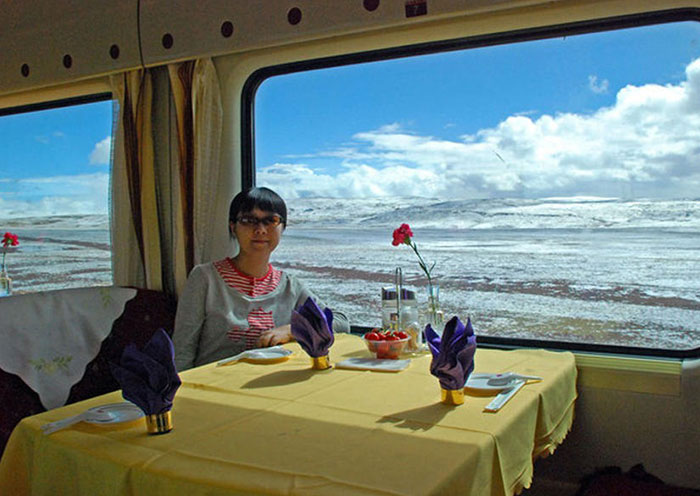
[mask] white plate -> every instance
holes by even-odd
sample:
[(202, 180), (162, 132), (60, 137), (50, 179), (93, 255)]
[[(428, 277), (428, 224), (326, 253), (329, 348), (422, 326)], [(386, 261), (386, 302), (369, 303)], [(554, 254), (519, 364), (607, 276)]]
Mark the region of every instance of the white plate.
[(513, 384), (494, 385), (487, 382), (492, 378), (498, 374), (482, 373), (478, 373), (470, 375), (465, 386), (467, 388), (483, 391), (490, 391), (497, 392), (512, 387)]
[(390, 372), (398, 372), (404, 369), (409, 365), (410, 361), (409, 359), (396, 360), (392, 359), (357, 358), (350, 358), (336, 364), (336, 368), (341, 368), (363, 370), (370, 370)]
[(109, 404), (91, 408), (87, 410), (88, 414), (92, 412), (98, 413), (106, 413), (112, 418), (104, 419), (98, 419), (95, 417), (87, 417), (84, 421), (92, 424), (103, 425), (127, 422), (139, 419), (144, 416), (144, 412), (139, 407), (132, 403), (128, 402)]

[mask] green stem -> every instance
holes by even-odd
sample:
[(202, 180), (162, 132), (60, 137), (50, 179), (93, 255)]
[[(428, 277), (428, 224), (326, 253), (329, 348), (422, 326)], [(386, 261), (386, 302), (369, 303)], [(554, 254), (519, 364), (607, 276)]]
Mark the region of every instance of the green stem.
[(432, 316), (432, 320), (433, 324), (437, 325), (437, 306), (433, 289), (433, 284), (430, 272), (427, 268), (427, 265), (422, 257), (419, 252), (416, 245), (412, 241), (409, 237), (409, 242), (407, 243), (413, 250), (419, 259), (419, 264), (423, 270), (426, 275), (428, 280), (429, 290), (429, 306), (430, 312)]
[(430, 272), (427, 269), (427, 265), (418, 251), (417, 247), (416, 246), (413, 242), (409, 240), (409, 245), (413, 250), (419, 259), (421, 268), (422, 268), (428, 279), (428, 283), (432, 286), (432, 281)]

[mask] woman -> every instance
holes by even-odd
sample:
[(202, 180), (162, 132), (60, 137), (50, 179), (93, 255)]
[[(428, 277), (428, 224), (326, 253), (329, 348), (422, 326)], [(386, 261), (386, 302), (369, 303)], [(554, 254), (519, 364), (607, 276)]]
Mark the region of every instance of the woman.
[[(287, 222), (287, 208), (282, 198), (268, 188), (256, 187), (241, 192), (232, 200), (229, 211), (229, 233), (238, 241), (239, 251), (235, 257), (198, 265), (191, 271), (178, 304), (173, 338), (177, 369), (183, 370), (233, 355), (250, 348), (266, 347), (289, 342), (292, 338), (289, 322), (293, 310), (304, 302), (310, 296), (323, 306), (314, 294), (309, 291), (303, 283), (291, 275), (276, 269), (269, 262), (270, 256), (279, 243)], [(335, 311), (333, 325), (334, 332), (347, 332), (349, 328), (347, 317)]]

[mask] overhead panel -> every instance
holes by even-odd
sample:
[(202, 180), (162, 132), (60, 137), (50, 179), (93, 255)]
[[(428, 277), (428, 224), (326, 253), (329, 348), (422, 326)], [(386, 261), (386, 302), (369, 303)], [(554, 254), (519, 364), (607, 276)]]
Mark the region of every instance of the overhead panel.
[(0, 93), (4, 94), (47, 86), (57, 85), (139, 66), (140, 60), (138, 48), (137, 11), (137, 0), (124, 1), (104, 0), (43, 0), (39, 1), (25, 1), (3, 2), (0, 11), (0, 45), (2, 52), (0, 59)]
[(234, 1), (142, 0), (141, 5), (141, 22), (144, 62), (148, 65), (157, 65), (171, 61), (245, 51), (356, 33), (432, 21), (457, 14), (469, 14), (499, 9), (546, 3), (553, 3), (542, 0), (287, 0), (257, 0), (253, 2)]
[[(697, 5), (700, 0), (666, 0), (657, 3), (638, 0), (244, 0), (34, 0), (30, 2), (4, 2), (0, 11), (0, 46), (4, 49), (0, 61), (0, 95), (50, 86), (55, 86), (136, 68), (142, 64), (152, 66), (180, 60), (245, 52), (293, 44), (303, 47), (304, 42), (323, 39), (330, 40), (360, 33), (384, 33), (421, 32), (411, 27), (430, 28), (430, 39), (469, 36), (457, 21), (494, 13), (502, 30), (517, 29), (524, 13), (535, 12), (547, 24), (629, 13), (641, 10)], [(494, 26), (486, 21), (481, 32), (491, 32)]]
[[(143, 0), (142, 5), (142, 34), (144, 58), (147, 65), (159, 64), (172, 60), (191, 58), (206, 55), (210, 56), (270, 47), (384, 27), (404, 21), (401, 8), (404, 3), (395, 1), (359, 0), (346, 1), (328, 0), (260, 0), (253, 2), (229, 2), (205, 1), (193, 6), (188, 0)], [(169, 48), (166, 43), (172, 42)]]

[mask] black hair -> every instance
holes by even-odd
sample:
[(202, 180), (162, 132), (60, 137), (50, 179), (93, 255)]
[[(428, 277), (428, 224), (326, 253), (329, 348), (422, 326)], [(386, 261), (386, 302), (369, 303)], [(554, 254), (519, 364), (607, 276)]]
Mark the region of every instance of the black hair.
[(229, 210), (229, 221), (235, 223), (239, 215), (250, 212), (255, 208), (265, 211), (269, 211), (279, 215), (282, 219), (283, 226), (286, 227), (287, 219), (287, 208), (283, 199), (276, 193), (270, 189), (265, 187), (252, 187), (238, 193), (231, 202)]

